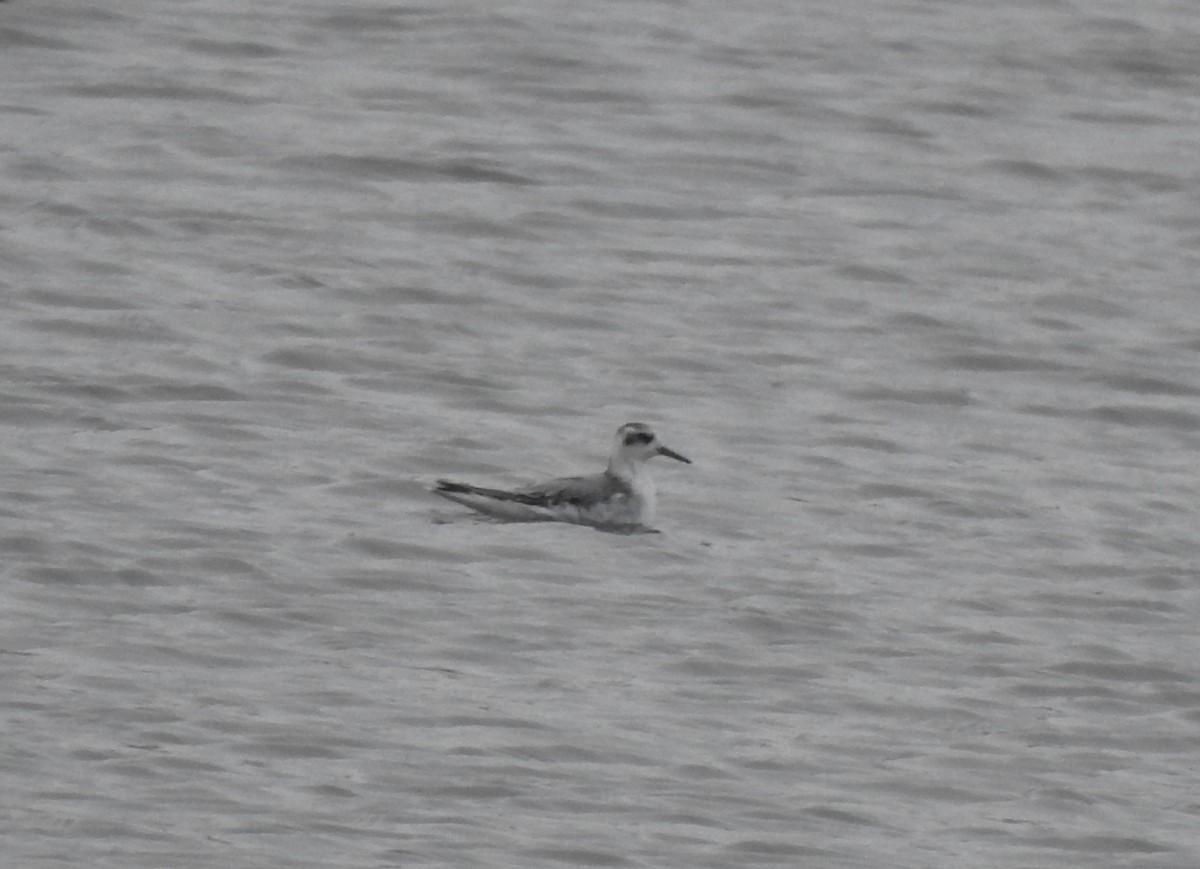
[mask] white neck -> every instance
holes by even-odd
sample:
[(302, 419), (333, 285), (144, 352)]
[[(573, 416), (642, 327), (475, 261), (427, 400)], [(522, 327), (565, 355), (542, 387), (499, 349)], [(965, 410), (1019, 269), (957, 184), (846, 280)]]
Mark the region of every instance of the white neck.
[(644, 462), (630, 461), (615, 453), (609, 460), (608, 473), (627, 483), (631, 483), (642, 474)]
[(633, 523), (647, 525), (652, 522), (656, 511), (656, 488), (653, 480), (645, 466), (645, 461), (628, 461), (615, 455), (609, 460), (608, 473), (620, 480), (629, 488), (630, 498), (627, 503), (634, 512)]

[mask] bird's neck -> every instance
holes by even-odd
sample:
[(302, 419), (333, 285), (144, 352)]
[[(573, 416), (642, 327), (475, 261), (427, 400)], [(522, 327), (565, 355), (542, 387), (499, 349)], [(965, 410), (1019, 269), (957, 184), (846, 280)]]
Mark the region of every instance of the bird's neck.
[(644, 475), (644, 462), (631, 462), (618, 456), (612, 456), (609, 461), (607, 473), (627, 484), (631, 485)]

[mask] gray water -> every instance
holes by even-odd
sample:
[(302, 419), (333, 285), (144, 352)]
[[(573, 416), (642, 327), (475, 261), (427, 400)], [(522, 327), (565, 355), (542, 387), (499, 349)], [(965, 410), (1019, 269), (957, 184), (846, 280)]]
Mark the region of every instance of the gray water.
[[(69, 2), (18, 0), (0, 5), (0, 710), (0, 862), (5, 867), (330, 867), (1180, 867), (1200, 866), (1200, 462), (1200, 6), (1181, 2), (520, 2)], [(613, 535), (570, 525), (482, 523), (427, 492), (439, 475), (499, 486), (600, 469), (613, 429), (642, 419), (696, 464), (659, 463), (659, 535)]]

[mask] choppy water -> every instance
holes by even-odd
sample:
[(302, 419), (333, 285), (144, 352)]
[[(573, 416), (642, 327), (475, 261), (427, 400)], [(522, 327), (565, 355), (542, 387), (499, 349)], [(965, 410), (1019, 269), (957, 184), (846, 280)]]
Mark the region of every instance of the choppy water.
[[(13, 2), (0, 5), (0, 556), (1, 844), (5, 867), (179, 867), (1194, 867), (1200, 863), (1200, 565), (1198, 554), (1200, 395), (1200, 10), (1188, 3), (445, 3)], [(475, 523), (425, 490), (439, 474), (501, 484), (599, 468), (612, 428), (642, 418), (697, 464), (658, 468), (661, 536), (618, 536), (567, 526)]]

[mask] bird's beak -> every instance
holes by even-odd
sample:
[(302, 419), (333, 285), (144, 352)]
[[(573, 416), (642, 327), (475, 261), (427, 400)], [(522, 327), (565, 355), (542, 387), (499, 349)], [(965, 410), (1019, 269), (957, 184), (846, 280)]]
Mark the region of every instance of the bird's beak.
[(691, 460), (680, 454), (664, 446), (660, 446), (657, 454), (671, 458), (681, 462), (691, 464)]

